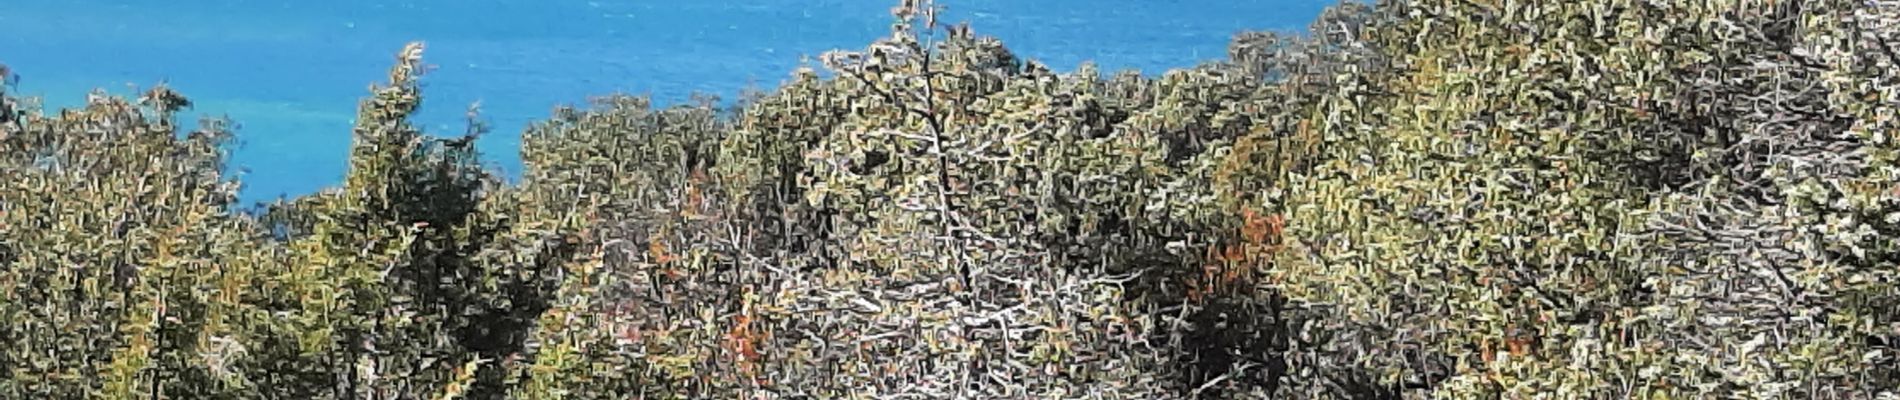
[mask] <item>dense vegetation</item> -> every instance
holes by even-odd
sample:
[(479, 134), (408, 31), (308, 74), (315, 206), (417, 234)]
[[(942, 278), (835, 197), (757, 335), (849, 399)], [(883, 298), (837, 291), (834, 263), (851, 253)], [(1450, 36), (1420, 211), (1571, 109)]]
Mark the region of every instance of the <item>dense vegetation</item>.
[(904, 1), (889, 36), (860, 51), (832, 53), (776, 88), (721, 110), (712, 101), (663, 108), (623, 95), (560, 111), (523, 133), (524, 179), (509, 185), (481, 168), (470, 141), (486, 131), (473, 114), (465, 137), (432, 138), (407, 122), (421, 104), (422, 46), (404, 48), (389, 76), (361, 102), (342, 187), (246, 212), (234, 202), (237, 182), (223, 174), (229, 125), (215, 120), (182, 130), (176, 116), (190, 101), (161, 86), (134, 100), (96, 94), (83, 108), (41, 113), (31, 100), (0, 94), (0, 398), (338, 399), (453, 398), (1896, 398), (1900, 391), (1900, 101), (1900, 4), (1841, 0), (1597, 1), (1394, 0), (1333, 6), (1303, 35), (1247, 33), (1236, 36), (1227, 60), (1155, 76), (1052, 71), (963, 26), (939, 25), (929, 2)]

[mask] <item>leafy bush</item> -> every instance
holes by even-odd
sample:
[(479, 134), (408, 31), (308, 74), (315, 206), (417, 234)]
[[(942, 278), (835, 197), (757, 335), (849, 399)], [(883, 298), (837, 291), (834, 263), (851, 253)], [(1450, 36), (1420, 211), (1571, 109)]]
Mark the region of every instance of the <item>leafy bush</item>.
[(162, 85), (132, 101), (96, 93), (84, 107), (50, 113), (0, 91), (0, 398), (1518, 398), (1892, 398), (1900, 384), (1899, 202), (1894, 144), (1900, 54), (1892, 49), (1900, 8), (1882, 2), (1491, 2), (1400, 0), (1333, 6), (1304, 34), (1240, 33), (1227, 60), (1152, 76), (1053, 71), (962, 25), (941, 25), (930, 2), (902, 1), (888, 37), (797, 71), (780, 87), (721, 110), (712, 99), (661, 108), (640, 97), (614, 96), (559, 110), (523, 133), (524, 179), (509, 186), (481, 168), (470, 141), (486, 131), (473, 108), (464, 137), (432, 138), (407, 122), (421, 104), (422, 45), (410, 45), (360, 106), (346, 177), (340, 188), (242, 211), (223, 172), (229, 124), (211, 119), (182, 134), (175, 115), (191, 102)]

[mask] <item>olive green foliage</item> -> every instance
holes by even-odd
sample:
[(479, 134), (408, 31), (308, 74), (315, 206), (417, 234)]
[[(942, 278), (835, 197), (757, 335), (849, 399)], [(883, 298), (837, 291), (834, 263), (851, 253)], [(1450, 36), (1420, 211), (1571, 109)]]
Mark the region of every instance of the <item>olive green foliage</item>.
[(1315, 358), (1322, 369), (1355, 370), (1396, 390), (1426, 389), (1450, 397), (1527, 396), (1541, 394), (1596, 398), (1661, 397), (1867, 398), (1894, 386), (1893, 263), (1874, 254), (1890, 243), (1875, 216), (1894, 194), (1883, 178), (1882, 112), (1894, 103), (1860, 91), (1878, 91), (1894, 59), (1871, 57), (1884, 41), (1864, 25), (1893, 10), (1851, 2), (1725, 2), (1688, 4), (1614, 1), (1570, 4), (1420, 2), (1380, 6), (1405, 18), (1383, 18), (1368, 44), (1383, 51), (1391, 69), (1365, 77), (1367, 87), (1320, 103), (1328, 142), (1320, 164), (1289, 179), (1283, 204), (1296, 244), (1273, 272), (1284, 295), (1333, 311), (1319, 330), (1338, 335), (1315, 348), (1344, 356)]
[(230, 137), (222, 122), (210, 121), (181, 138), (175, 132), (174, 111), (188, 104), (169, 89), (157, 87), (136, 103), (95, 93), (84, 108), (51, 115), (4, 110), (11, 123), (0, 131), (0, 186), (0, 266), (0, 315), (0, 362), (6, 369), (0, 395), (12, 398), (71, 398), (92, 395), (127, 397), (150, 391), (205, 395), (224, 378), (230, 354), (243, 351), (228, 335), (253, 321), (237, 313), (255, 266), (273, 265), (263, 259), (245, 221), (226, 217), (237, 186), (221, 176), (221, 143)]
[(511, 186), (482, 169), (470, 141), (486, 131), (473, 107), (465, 136), (434, 139), (407, 122), (421, 105), (422, 45), (410, 45), (361, 104), (342, 187), (241, 212), (223, 164), (229, 125), (213, 119), (182, 135), (175, 118), (190, 102), (161, 86), (132, 101), (96, 94), (85, 107), (45, 115), (29, 100), (0, 94), (0, 398), (682, 398), (1893, 398), (1900, 383), (1900, 149), (1893, 144), (1900, 93), (1900, 5), (1859, 1), (1573, 2), (1397, 0), (1332, 6), (1303, 34), (1253, 32), (1236, 35), (1226, 60), (1154, 75), (1052, 70), (963, 25), (941, 24), (931, 2), (906, 0), (893, 9), (892, 34), (860, 50), (830, 52), (774, 89), (721, 109), (710, 97), (671, 107), (624, 95), (560, 109), (522, 134), (523, 179)]

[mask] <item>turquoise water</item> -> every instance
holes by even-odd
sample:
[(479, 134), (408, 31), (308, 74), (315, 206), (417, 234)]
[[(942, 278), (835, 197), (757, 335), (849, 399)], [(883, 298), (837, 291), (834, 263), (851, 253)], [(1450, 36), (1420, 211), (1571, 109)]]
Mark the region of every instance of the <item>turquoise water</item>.
[[(478, 101), (496, 130), (477, 144), (496, 169), (517, 174), (519, 129), (557, 105), (584, 102), (589, 96), (621, 92), (652, 95), (661, 102), (681, 101), (697, 91), (732, 98), (746, 86), (774, 87), (805, 57), (840, 48), (859, 48), (888, 32), (890, 0), (519, 0), (405, 1), (383, 0), (182, 0), (165, 2), (124, 0), (10, 0), (0, 7), (0, 60), (22, 75), (19, 90), (44, 97), (49, 106), (78, 104), (92, 87), (130, 94), (130, 88), (164, 81), (196, 100), (196, 115), (228, 115), (239, 123), (240, 142), (232, 161), (246, 183), (241, 196), (248, 202), (309, 193), (337, 183), (342, 175), (355, 103), (370, 83), (383, 77), (394, 52), (410, 39), (428, 42), (427, 61), (439, 67), (425, 79), (426, 105), (419, 119), (432, 134), (458, 134), (466, 105)], [(1228, 36), (1240, 30), (1301, 30), (1330, 0), (939, 0), (951, 21), (969, 21), (977, 32), (998, 36), (1018, 54), (1066, 71), (1089, 59), (1110, 70), (1130, 68), (1153, 72), (1223, 57)]]

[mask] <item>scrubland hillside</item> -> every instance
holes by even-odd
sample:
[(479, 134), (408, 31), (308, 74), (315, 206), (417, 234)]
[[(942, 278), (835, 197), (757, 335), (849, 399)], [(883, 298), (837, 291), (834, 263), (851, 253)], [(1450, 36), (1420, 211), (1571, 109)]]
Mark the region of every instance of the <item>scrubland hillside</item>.
[(421, 105), (422, 45), (409, 45), (360, 104), (346, 180), (332, 190), (252, 210), (235, 203), (236, 181), (224, 174), (229, 124), (178, 122), (189, 100), (161, 86), (134, 100), (97, 95), (81, 109), (39, 111), (31, 99), (0, 95), (0, 398), (22, 399), (871, 398), (1899, 398), (1900, 377), (1900, 71), (1900, 4), (1841, 0), (1589, 1), (1390, 0), (1334, 6), (1303, 35), (1240, 33), (1225, 60), (1154, 76), (1051, 70), (962, 25), (939, 23), (929, 3), (897, 6), (890, 36), (857, 51), (842, 51), (729, 109), (706, 103), (663, 107), (622, 95), (563, 109), (523, 132), (524, 177), (511, 185), (483, 169), (469, 139), (486, 131), (474, 115), (465, 137), (428, 136), (407, 121)]

